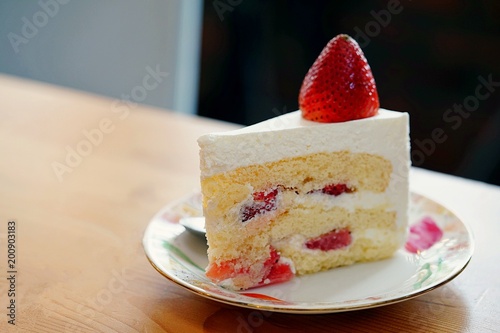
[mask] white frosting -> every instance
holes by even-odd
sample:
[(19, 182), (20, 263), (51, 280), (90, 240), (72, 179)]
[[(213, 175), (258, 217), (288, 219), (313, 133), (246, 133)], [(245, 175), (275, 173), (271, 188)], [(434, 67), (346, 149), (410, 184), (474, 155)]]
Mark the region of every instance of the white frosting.
[[(206, 177), (232, 170), (239, 167), (275, 161), (285, 158), (315, 153), (348, 150), (355, 153), (360, 152), (367, 152), (380, 155), (388, 159), (392, 162), (399, 162), (403, 159), (408, 162), (407, 152), (409, 145), (408, 114), (380, 109), (378, 115), (363, 119), (337, 123), (319, 123), (306, 120), (302, 118), (300, 111), (293, 112), (258, 123), (254, 125), (231, 131), (207, 134), (199, 138), (198, 142), (201, 149), (201, 176)], [(400, 144), (403, 139), (405, 144)]]
[(389, 186), (382, 198), (362, 197), (350, 203), (346, 202), (342, 204), (350, 208), (364, 200), (364, 205), (386, 202), (391, 210), (396, 210), (398, 215), (398, 226), (406, 226), (409, 197), (408, 177), (410, 164), (409, 155), (409, 117), (407, 113), (379, 109), (377, 116), (363, 119), (337, 123), (318, 123), (303, 119), (299, 110), (247, 127), (232, 131), (204, 135), (198, 139), (200, 148), (201, 174), (202, 178), (229, 171), (241, 167), (275, 161), (285, 158), (295, 157), (315, 153), (340, 151), (345, 150), (354, 153), (365, 152), (382, 156), (391, 162), (393, 167)]

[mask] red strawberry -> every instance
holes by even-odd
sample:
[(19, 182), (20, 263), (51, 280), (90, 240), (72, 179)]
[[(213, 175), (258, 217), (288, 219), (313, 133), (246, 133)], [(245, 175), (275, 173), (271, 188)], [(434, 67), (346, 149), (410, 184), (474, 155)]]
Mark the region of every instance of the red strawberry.
[(295, 274), (293, 273), (291, 268), (288, 263), (280, 261), (280, 255), (275, 248), (271, 246), (270, 253), (270, 258), (266, 260), (264, 264), (264, 268), (267, 272), (260, 283), (256, 287), (267, 285), (280, 283), (285, 282), (293, 278)]
[(339, 122), (370, 117), (377, 113), (379, 106), (379, 100), (374, 79), (371, 70), (361, 49), (355, 40), (348, 35), (342, 34), (332, 39), (326, 46), (307, 73), (301, 87), (299, 97), (299, 105), (304, 118), (310, 120), (318, 122)]
[(215, 281), (219, 282), (229, 278), (232, 278), (240, 274), (248, 274), (248, 268), (240, 268), (235, 270), (235, 267), (238, 267), (238, 259), (232, 259), (223, 262), (219, 264), (213, 264), (209, 265), (206, 272), (206, 276)]
[(276, 284), (286, 282), (292, 279), (295, 275), (292, 270), (289, 264), (282, 262), (278, 262), (272, 266), (269, 273), (263, 279), (256, 287), (267, 285)]
[(351, 193), (352, 191), (352, 189), (346, 186), (348, 185), (345, 184), (328, 184), (330, 185), (326, 185), (322, 190), (322, 193), (326, 194), (331, 195), (337, 196), (343, 193)]
[[(269, 256), (265, 261), (263, 265), (262, 280), (251, 288), (267, 285), (285, 282), (293, 278), (295, 275), (287, 262), (280, 261), (280, 255), (276, 249), (271, 246)], [(214, 281), (219, 282), (229, 278), (233, 278), (239, 275), (244, 275), (249, 273), (249, 267), (242, 267), (238, 259), (231, 259), (218, 264), (213, 264), (208, 267), (206, 274), (206, 276)]]
[(263, 214), (270, 211), (276, 210), (276, 197), (278, 193), (278, 189), (270, 189), (268, 192), (257, 192), (253, 193), (253, 204), (242, 207), (241, 215), (242, 217), (242, 222), (245, 222), (253, 218), (257, 215)]
[(306, 193), (316, 193), (320, 192), (324, 194), (330, 195), (337, 196), (344, 193), (350, 193), (354, 192), (354, 188), (350, 188), (345, 184), (340, 184), (330, 184), (319, 190), (312, 190)]
[(327, 233), (321, 235), (315, 238), (310, 239), (305, 244), (307, 248), (312, 249), (318, 249), (324, 251), (339, 249), (347, 246), (351, 243), (352, 239), (350, 231), (346, 228), (340, 230), (335, 229)]

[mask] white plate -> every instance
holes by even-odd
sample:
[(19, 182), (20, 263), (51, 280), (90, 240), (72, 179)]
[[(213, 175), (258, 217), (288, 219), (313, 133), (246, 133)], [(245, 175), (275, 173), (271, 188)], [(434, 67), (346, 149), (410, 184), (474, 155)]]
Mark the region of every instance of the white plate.
[(474, 246), (470, 231), (453, 213), (435, 202), (423, 196), (412, 193), (410, 208), (410, 225), (420, 224), (423, 219), (431, 219), (443, 232), (441, 239), (433, 244), (430, 248), (412, 253), (402, 247), (391, 259), (368, 263), (360, 263), (319, 273), (295, 277), (289, 282), (238, 292), (231, 291), (218, 286), (205, 277), (204, 270), (208, 262), (206, 252), (207, 246), (201, 238), (187, 232), (178, 222), (183, 217), (201, 216), (201, 194), (195, 193), (165, 207), (152, 219), (145, 232), (143, 244), (147, 256), (153, 266), (164, 276), (181, 286), (203, 297), (232, 305), (270, 311), (307, 314), (339, 312), (369, 308), (400, 302), (420, 295), (443, 285), (458, 275), (466, 266), (471, 258)]

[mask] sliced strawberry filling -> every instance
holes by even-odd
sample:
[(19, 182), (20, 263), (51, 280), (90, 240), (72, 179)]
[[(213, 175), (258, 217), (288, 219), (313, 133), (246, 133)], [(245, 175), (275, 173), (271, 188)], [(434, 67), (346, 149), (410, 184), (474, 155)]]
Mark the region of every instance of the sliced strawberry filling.
[(305, 244), (308, 249), (316, 250), (316, 249), (324, 251), (334, 250), (339, 249), (346, 247), (351, 244), (352, 240), (351, 233), (347, 227), (342, 229), (335, 229), (329, 232), (308, 240)]
[(206, 276), (215, 281), (219, 282), (229, 278), (232, 278), (238, 275), (248, 273), (248, 267), (246, 268), (240, 266), (238, 267), (238, 259), (232, 259), (223, 262), (219, 264), (212, 264), (206, 272)]
[[(293, 278), (294, 274), (292, 269), (289, 264), (282, 261), (280, 261), (280, 256), (276, 249), (271, 247), (269, 258), (264, 262), (264, 266), (262, 270), (262, 279), (251, 288), (267, 285), (285, 282)], [(238, 259), (231, 259), (218, 264), (214, 264), (210, 266), (205, 275), (214, 281), (218, 282), (241, 275), (248, 274), (250, 273), (250, 268), (241, 266)]]
[(276, 210), (277, 206), (276, 202), (276, 198), (278, 194), (278, 188), (274, 188), (266, 192), (257, 192), (253, 193), (253, 203), (243, 206), (240, 214), (242, 222), (245, 222), (252, 219), (258, 215), (264, 214), (270, 211)]
[(270, 257), (264, 264), (264, 270), (268, 271), (260, 282), (256, 287), (273, 284), (285, 282), (293, 278), (294, 274), (289, 264), (284, 262), (280, 261), (280, 256), (276, 249), (271, 246), (271, 252)]
[(281, 283), (291, 280), (295, 275), (288, 263), (279, 262), (272, 266), (270, 271), (267, 276), (263, 278), (263, 280), (255, 287), (266, 285)]
[(322, 193), (330, 195), (338, 196), (344, 193), (350, 193), (354, 191), (351, 187), (350, 189), (346, 184), (330, 184), (326, 186), (322, 189)]
[(308, 192), (308, 194), (313, 193), (321, 193), (329, 195), (338, 196), (344, 193), (350, 193), (354, 192), (354, 188), (349, 187), (345, 184), (341, 183), (337, 184), (329, 184), (324, 187), (321, 189), (312, 190)]
[[(266, 191), (253, 192), (251, 203), (244, 205), (240, 211), (240, 217), (242, 222), (246, 222), (254, 218), (259, 215), (265, 214), (269, 212), (277, 209), (277, 196), (281, 190), (295, 190), (292, 188), (287, 188), (281, 185), (279, 185)], [(338, 196), (344, 193), (351, 193), (355, 191), (355, 189), (343, 183), (325, 185), (322, 189), (317, 189), (307, 192), (308, 194), (313, 193), (322, 193), (327, 195)]]

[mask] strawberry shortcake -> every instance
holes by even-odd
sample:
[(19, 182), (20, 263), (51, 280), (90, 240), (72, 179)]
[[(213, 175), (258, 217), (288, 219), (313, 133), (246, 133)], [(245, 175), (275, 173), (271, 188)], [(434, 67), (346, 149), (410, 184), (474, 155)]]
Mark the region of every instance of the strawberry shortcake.
[(369, 66), (358, 44), (350, 36), (340, 35), (330, 41), (306, 75), (299, 94), (300, 109), (239, 130), (205, 135), (199, 138), (202, 195), (208, 245), (208, 265), (205, 275), (218, 284), (234, 291), (288, 281), (296, 275), (307, 274), (364, 261), (372, 261), (389, 257), (404, 244), (407, 230), (409, 195), (408, 177), (409, 171), (409, 119), (407, 113), (391, 111), (380, 108), (376, 86)]

